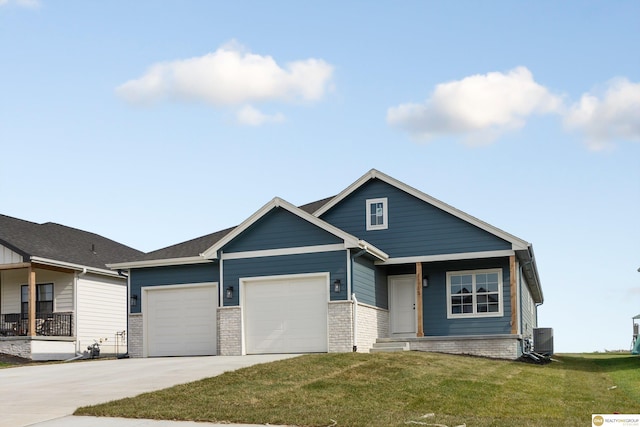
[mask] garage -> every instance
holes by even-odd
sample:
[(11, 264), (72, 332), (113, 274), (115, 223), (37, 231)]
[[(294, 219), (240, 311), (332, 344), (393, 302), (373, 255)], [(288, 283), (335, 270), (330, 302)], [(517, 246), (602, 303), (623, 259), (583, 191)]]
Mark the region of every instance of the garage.
[(215, 355), (217, 346), (216, 336), (217, 284), (195, 284), (193, 285), (163, 286), (143, 288), (145, 331), (147, 355), (151, 357), (162, 356), (188, 356)]
[(242, 280), (244, 300), (243, 307), (245, 331), (245, 349), (247, 354), (327, 352), (328, 348), (327, 327), (328, 293), (328, 274), (321, 275), (306, 275)]

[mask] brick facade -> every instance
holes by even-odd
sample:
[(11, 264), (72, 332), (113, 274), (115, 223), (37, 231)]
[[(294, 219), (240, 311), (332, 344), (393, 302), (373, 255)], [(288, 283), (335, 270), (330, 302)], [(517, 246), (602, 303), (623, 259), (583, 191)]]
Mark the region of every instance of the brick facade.
[(218, 355), (227, 356), (234, 356), (242, 354), (242, 309), (237, 305), (232, 307), (224, 307), (218, 308), (217, 317), (217, 325)]
[(368, 352), (371, 348), (378, 338), (389, 337), (389, 314), (388, 310), (375, 307), (366, 304), (358, 303), (357, 312), (357, 352)]
[(330, 353), (349, 352), (353, 351), (353, 313), (351, 301), (337, 301), (328, 303), (328, 350)]
[(407, 338), (401, 340), (408, 342), (411, 350), (439, 352), (446, 353), (471, 355), (502, 359), (517, 359), (521, 354), (520, 348), (522, 339), (520, 335), (489, 335), (485, 336), (434, 337), (414, 338)]
[(143, 314), (129, 314), (128, 337), (128, 351), (130, 357), (135, 358), (143, 357)]

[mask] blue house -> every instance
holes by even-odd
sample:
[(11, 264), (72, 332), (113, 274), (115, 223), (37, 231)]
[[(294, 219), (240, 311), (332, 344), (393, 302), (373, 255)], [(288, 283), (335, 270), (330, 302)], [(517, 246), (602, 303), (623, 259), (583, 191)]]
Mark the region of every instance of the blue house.
[(544, 301), (532, 245), (376, 170), (371, 170), (336, 196), (298, 207), (276, 197), (239, 225), (109, 266), (127, 273), (129, 284), (129, 354), (134, 357), (181, 355), (242, 355), (246, 354), (368, 351), (385, 346), (513, 359), (519, 357), (537, 325), (537, 307)]

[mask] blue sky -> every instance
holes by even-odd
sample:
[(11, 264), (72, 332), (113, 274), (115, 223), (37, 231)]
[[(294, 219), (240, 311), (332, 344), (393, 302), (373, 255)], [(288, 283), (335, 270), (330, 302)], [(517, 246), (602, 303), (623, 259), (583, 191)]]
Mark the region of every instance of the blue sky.
[(0, 213), (36, 222), (52, 221), (100, 234), (147, 252), (238, 224), (276, 195), (298, 205), (336, 194), (373, 167), (534, 244), (546, 302), (539, 308), (540, 326), (554, 327), (556, 351), (598, 351), (629, 348), (632, 316), (640, 313), (640, 111), (639, 2), (461, 2), (307, 2), (111, 1), (0, 0)]

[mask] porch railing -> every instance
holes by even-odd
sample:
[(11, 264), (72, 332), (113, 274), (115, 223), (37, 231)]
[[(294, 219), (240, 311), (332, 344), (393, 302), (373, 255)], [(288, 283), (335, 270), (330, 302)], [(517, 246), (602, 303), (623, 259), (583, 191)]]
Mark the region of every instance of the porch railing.
[[(72, 312), (56, 312), (54, 313), (36, 313), (36, 319), (35, 324), (37, 336), (72, 336)], [(29, 322), (25, 315), (18, 313), (10, 313), (6, 314), (0, 314), (0, 336), (25, 336), (29, 335)]]

